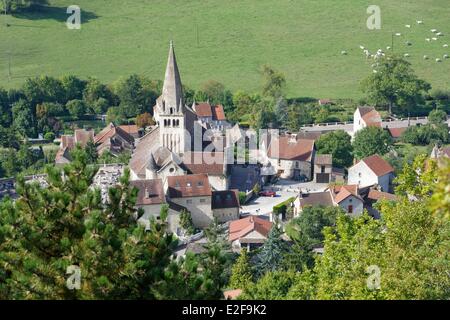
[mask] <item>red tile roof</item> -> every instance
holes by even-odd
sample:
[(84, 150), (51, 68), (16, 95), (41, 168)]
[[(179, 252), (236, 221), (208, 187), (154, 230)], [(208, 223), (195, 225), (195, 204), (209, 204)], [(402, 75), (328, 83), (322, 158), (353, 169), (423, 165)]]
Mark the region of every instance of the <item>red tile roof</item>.
[(358, 190), (358, 186), (356, 185), (345, 185), (343, 186), (337, 186), (332, 189), (332, 193), (334, 197), (334, 201), (339, 204), (341, 202), (348, 198), (349, 196), (353, 196), (361, 200), (363, 199), (359, 196)]
[[(268, 154), (270, 158), (276, 158), (286, 160), (307, 161), (311, 161), (312, 156), (314, 148), (314, 140), (301, 139), (297, 139), (293, 137), (289, 136), (280, 136), (282, 137), (272, 139), (269, 147)], [(278, 151), (276, 145), (278, 141)]]
[(131, 144), (134, 142), (134, 137), (119, 127), (117, 127), (113, 124), (111, 122), (108, 126), (103, 129), (100, 133), (95, 136), (94, 142), (97, 144), (102, 144), (106, 142), (109, 139), (115, 136), (116, 134), (121, 136), (123, 139)]
[(122, 125), (118, 127), (120, 128), (126, 132), (132, 135), (135, 135), (139, 133), (139, 127), (138, 129), (137, 125)]
[(397, 200), (397, 196), (396, 195), (372, 189), (372, 190), (369, 191), (368, 198), (372, 200), (381, 200), (379, 199), (393, 200), (393, 201)]
[(200, 117), (213, 117), (211, 105), (208, 103), (201, 103), (195, 106), (195, 110), (196, 114)]
[(217, 105), (212, 107), (213, 119), (219, 121), (225, 121), (226, 119), (226, 118), (223, 107), (222, 105)]
[(163, 184), (161, 179), (155, 179), (151, 180), (144, 180), (130, 181), (130, 185), (137, 188), (139, 190), (136, 205), (149, 205), (160, 204), (165, 203), (165, 198)]
[(250, 216), (239, 220), (231, 221), (229, 227), (229, 241), (234, 241), (243, 237), (253, 231), (256, 231), (265, 237), (267, 237), (272, 227), (272, 222), (255, 216)]
[(193, 175), (175, 176), (170, 176), (167, 178), (168, 184), (168, 194), (170, 198), (196, 197), (203, 196), (211, 196), (212, 193), (207, 174), (191, 174)]
[(388, 128), (388, 130), (390, 134), (393, 138), (400, 138), (403, 133), (407, 130), (407, 127), (402, 127), (400, 128)]
[(372, 126), (381, 127), (381, 124), (382, 120), (380, 114), (372, 107), (364, 106), (362, 107), (358, 107), (358, 109), (361, 115), (362, 120), (363, 119), (367, 126)]
[(334, 205), (332, 196), (330, 191), (325, 191), (323, 192), (317, 192), (305, 194), (302, 194), (300, 200), (299, 198), (300, 204), (300, 206), (303, 208), (307, 206), (315, 206), (319, 205), (326, 206), (332, 206)]
[(224, 152), (186, 152), (184, 155), (182, 160), (185, 167), (193, 174), (224, 175)]
[(74, 133), (74, 140), (75, 144), (79, 144), (83, 147), (85, 147), (87, 145), (88, 141), (93, 141), (94, 139), (94, 132), (93, 130), (77, 129)]
[(379, 156), (380, 155), (374, 155), (361, 160), (379, 177), (386, 175), (386, 174), (394, 172), (394, 170), (390, 164)]

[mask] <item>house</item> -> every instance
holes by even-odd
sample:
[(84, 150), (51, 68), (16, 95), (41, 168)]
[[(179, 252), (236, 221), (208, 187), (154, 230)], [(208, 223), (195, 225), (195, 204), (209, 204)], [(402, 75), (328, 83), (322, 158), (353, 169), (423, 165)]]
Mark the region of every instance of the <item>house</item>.
[(162, 180), (160, 179), (155, 179), (151, 180), (147, 180), (131, 181), (130, 186), (138, 189), (138, 194), (136, 203), (136, 207), (143, 210), (144, 214), (139, 218), (139, 222), (143, 224), (148, 228), (149, 226), (150, 219), (154, 218), (156, 221), (160, 220), (160, 213), (162, 207), (166, 202)]
[(380, 212), (374, 208), (374, 204), (379, 201), (382, 200), (394, 201), (398, 200), (396, 195), (380, 191), (374, 188), (370, 188), (365, 198), (365, 209), (368, 211), (369, 215), (378, 220), (381, 216)]
[(250, 251), (251, 250), (261, 246), (266, 240), (272, 227), (272, 222), (259, 217), (251, 215), (245, 218), (237, 220), (230, 222), (229, 229), (229, 240), (232, 244), (232, 249), (238, 253), (241, 249), (241, 248), (245, 248)]
[(95, 136), (94, 141), (97, 147), (97, 151), (99, 155), (100, 155), (107, 151), (114, 155), (117, 155), (125, 151), (133, 152), (134, 147), (134, 137), (119, 126), (116, 126), (112, 123), (111, 123), (106, 127), (99, 133)]
[(191, 174), (193, 175), (173, 176), (169, 176), (167, 179), (167, 191), (166, 193), (171, 202), (179, 207), (174, 210), (180, 210), (185, 209), (191, 213), (193, 224), (198, 228), (207, 228), (213, 221), (211, 198), (212, 193), (207, 174)]
[(381, 191), (388, 192), (390, 188), (394, 175), (394, 170), (390, 164), (378, 155), (374, 155), (363, 159), (348, 169), (348, 183), (357, 185), (361, 188), (377, 185), (381, 188)]
[(359, 188), (355, 185), (346, 185), (342, 186), (333, 186), (322, 192), (317, 192), (306, 194), (300, 193), (294, 202), (294, 215), (297, 216), (303, 211), (305, 207), (312, 206), (325, 206), (334, 207), (339, 206), (348, 214), (353, 217), (361, 215), (364, 209), (364, 203), (363, 199), (359, 193)]
[(332, 103), (332, 100), (328, 99), (319, 99), (318, 102), (320, 106), (329, 105), (333, 104)]
[(185, 169), (188, 174), (207, 174), (211, 187), (215, 190), (227, 190), (229, 185), (229, 181), (227, 177), (227, 167), (225, 161), (225, 156), (223, 152), (186, 152), (182, 158), (182, 165)]
[(141, 137), (141, 132), (143, 132), (143, 130), (139, 129), (137, 125), (121, 125), (118, 127), (130, 135), (137, 139)]
[(57, 165), (61, 165), (69, 163), (72, 161), (70, 154), (70, 152), (74, 149), (76, 145), (80, 145), (83, 149), (89, 141), (94, 141), (94, 130), (76, 129), (73, 136), (71, 135), (62, 135), (60, 145), (56, 155), (55, 162)]
[(212, 207), (213, 217), (217, 218), (218, 222), (222, 223), (239, 219), (240, 214), (239, 191), (237, 190), (227, 190), (223, 191), (212, 191)]
[(381, 127), (382, 121), (380, 114), (376, 111), (374, 107), (362, 106), (357, 108), (354, 114), (353, 135), (364, 128), (371, 126)]
[(332, 169), (332, 155), (330, 154), (324, 154), (322, 155), (317, 155), (315, 156), (314, 165), (314, 182), (319, 183), (328, 183), (331, 181)]
[(430, 156), (433, 159), (438, 159), (446, 157), (446, 158), (450, 158), (450, 146), (446, 147), (440, 147), (436, 145), (433, 149)]
[(358, 216), (362, 214), (364, 209), (364, 201), (360, 194), (359, 195), (359, 190), (357, 185), (344, 185), (342, 186), (338, 186), (330, 187), (330, 192), (333, 199), (334, 204), (339, 206), (350, 216), (354, 217)]
[(194, 101), (192, 108), (195, 112), (199, 121), (205, 124), (208, 124), (210, 128), (214, 130), (218, 130), (222, 131), (226, 129), (231, 128), (231, 126), (227, 121), (225, 114), (224, 109), (222, 105), (210, 105), (209, 102), (204, 102), (197, 104)]
[(400, 127), (398, 128), (387, 128), (387, 130), (390, 135), (394, 141), (399, 141), (402, 135), (407, 129), (409, 127)]
[(314, 140), (304, 139), (298, 139), (296, 135), (273, 136), (269, 143), (267, 154), (268, 161), (276, 170), (282, 178), (308, 181), (312, 180), (312, 164), (315, 153)]

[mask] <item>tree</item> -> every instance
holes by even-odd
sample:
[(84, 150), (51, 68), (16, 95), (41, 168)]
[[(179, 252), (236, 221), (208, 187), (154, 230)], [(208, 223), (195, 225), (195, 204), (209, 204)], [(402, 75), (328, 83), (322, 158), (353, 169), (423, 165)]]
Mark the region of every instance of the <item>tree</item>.
[[(128, 187), (129, 171), (127, 170), (118, 185), (109, 190), (109, 201), (105, 206), (101, 203), (100, 190), (92, 190), (90, 186), (96, 170), (94, 166), (88, 167), (85, 154), (78, 148), (74, 154), (74, 161), (63, 169), (64, 178), (60, 169), (52, 167), (47, 168), (49, 187), (43, 188), (38, 184), (26, 184), (23, 179), (18, 179), (17, 190), (20, 196), (15, 202), (7, 200), (0, 203), (0, 261), (2, 267), (0, 274), (0, 299), (150, 299), (155, 298), (151, 288), (164, 278), (164, 272), (170, 263), (170, 259), (176, 242), (171, 234), (166, 232), (167, 210), (161, 212), (161, 222), (151, 221), (149, 231), (136, 223), (134, 208), (138, 189)], [(79, 290), (71, 290), (66, 284), (69, 266), (79, 267), (81, 272), (81, 280)]]
[(316, 145), (318, 154), (331, 154), (333, 158), (333, 165), (343, 168), (351, 166), (353, 162), (353, 158), (352, 154), (353, 148), (351, 142), (351, 137), (346, 132), (342, 130), (338, 130), (323, 135), (317, 140)]
[(274, 70), (271, 66), (265, 65), (262, 68), (261, 73), (263, 77), (263, 86), (262, 90), (263, 96), (271, 98), (275, 101), (282, 97), (283, 97), (286, 84), (286, 78), (281, 72)]
[(13, 119), (13, 125), (17, 131), (23, 136), (28, 137), (33, 137), (37, 136), (36, 123), (35, 117), (30, 105), (27, 101), (21, 99), (13, 105), (12, 109)]
[(437, 125), (441, 124), (447, 120), (447, 115), (445, 111), (437, 109), (433, 110), (429, 113), (428, 118), (429, 123), (435, 124)]
[(111, 107), (107, 110), (106, 117), (106, 122), (108, 123), (121, 124), (126, 123), (126, 119), (122, 112), (122, 110), (118, 107)]
[(422, 126), (411, 126), (403, 133), (401, 138), (403, 142), (410, 143), (415, 145), (419, 145), (440, 144), (446, 144), (450, 139), (448, 128), (446, 123), (435, 124), (437, 123), (430, 123)]
[(247, 252), (244, 248), (240, 253), (239, 257), (232, 267), (230, 280), (229, 287), (235, 289), (241, 289), (243, 290), (249, 287), (253, 280), (253, 276), (251, 267), (249, 262), (249, 258)]
[(395, 56), (387, 56), (380, 61), (376, 69), (377, 73), (373, 73), (362, 82), (362, 89), (367, 95), (369, 102), (378, 106), (383, 106), (388, 105), (390, 114), (392, 114), (393, 107), (397, 106), (401, 112), (405, 113), (411, 111), (418, 105), (423, 102), (423, 94), (427, 92), (431, 89), (431, 85), (425, 81), (418, 78), (411, 67), (410, 63), (403, 59)]
[(11, 126), (12, 120), (12, 115), (11, 111), (10, 100), (8, 96), (8, 94), (4, 89), (0, 88), (0, 126), (7, 127)]
[(146, 112), (142, 114), (141, 114), (136, 117), (136, 125), (140, 128), (146, 128), (147, 126), (154, 125), (155, 123), (150, 113)]
[(88, 78), (85, 88), (83, 92), (83, 99), (90, 108), (94, 109), (97, 102), (100, 98), (102, 98), (108, 101), (108, 105), (114, 105), (114, 100), (113, 95), (110, 89), (105, 85), (101, 83), (98, 79), (94, 78)]
[(79, 118), (81, 118), (86, 112), (86, 106), (84, 101), (80, 100), (70, 100), (66, 105), (66, 107), (72, 117)]
[(353, 145), (354, 154), (355, 158), (360, 159), (377, 154), (382, 155), (386, 154), (389, 150), (393, 142), (388, 132), (381, 128), (370, 126), (372, 127), (367, 127), (361, 130), (356, 133), (354, 138)]
[(185, 230), (188, 235), (191, 235), (195, 233), (195, 229), (190, 212), (186, 210), (182, 210), (180, 214), (180, 226)]
[(95, 143), (91, 140), (89, 140), (86, 145), (85, 148), (86, 153), (87, 157), (87, 161), (89, 164), (93, 164), (97, 163), (98, 156), (97, 147)]
[(61, 77), (61, 81), (62, 87), (65, 93), (65, 101), (63, 102), (67, 102), (73, 100), (82, 100), (83, 98), (83, 92), (86, 86), (86, 81), (80, 79), (75, 76), (71, 75)]
[(202, 84), (200, 91), (197, 91), (194, 97), (195, 101), (199, 102), (209, 100), (210, 104), (217, 105), (219, 104), (224, 106), (224, 111), (228, 114), (234, 110), (233, 100), (233, 96), (231, 92), (225, 88), (223, 84), (217, 81), (213, 80), (209, 80)]
[(263, 276), (267, 272), (272, 271), (276, 271), (282, 268), (283, 264), (283, 258), (287, 250), (287, 246), (285, 242), (281, 237), (282, 234), (280, 229), (275, 224), (270, 231), (267, 239), (256, 256), (256, 264), (255, 271), (259, 277)]
[(285, 299), (288, 293), (292, 286), (296, 283), (298, 275), (293, 271), (283, 271), (272, 271), (268, 272), (260, 279), (256, 283), (252, 285), (239, 296), (240, 299), (249, 300), (281, 300)]
[(26, 97), (28, 101), (33, 107), (37, 104), (45, 102), (64, 103), (66, 95), (61, 81), (52, 77), (46, 76), (39, 76), (41, 77), (31, 78), (27, 79), (25, 83), (22, 88), (23, 92)]

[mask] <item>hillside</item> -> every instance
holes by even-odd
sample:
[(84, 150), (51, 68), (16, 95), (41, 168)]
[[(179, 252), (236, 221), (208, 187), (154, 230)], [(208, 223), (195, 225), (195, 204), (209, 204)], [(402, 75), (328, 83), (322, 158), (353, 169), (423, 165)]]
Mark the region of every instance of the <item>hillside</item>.
[[(214, 79), (222, 82), (231, 89), (257, 90), (260, 84), (259, 67), (267, 62), (287, 75), (289, 97), (356, 98), (361, 96), (359, 81), (370, 73), (373, 60), (367, 61), (359, 46), (363, 45), (373, 51), (391, 45), (392, 32), (401, 32), (403, 36), (395, 37), (395, 51), (402, 54), (409, 53), (414, 67), (419, 75), (432, 83), (434, 88), (450, 89), (450, 58), (438, 64), (434, 59), (450, 53), (450, 48), (443, 48), (443, 44), (450, 43), (450, 8), (447, 0), (377, 0), (382, 12), (382, 30), (370, 31), (366, 26), (368, 1), (362, 0), (308, 0), (170, 0), (77, 0), (83, 12), (81, 30), (68, 30), (65, 25), (67, 17), (66, 8), (72, 1), (50, 0), (51, 6), (38, 13), (24, 13), (13, 16), (0, 16), (0, 86), (9, 88), (18, 86), (28, 77), (44, 74), (56, 76), (74, 74), (85, 77), (94, 75), (103, 81), (110, 82), (132, 73), (144, 74), (155, 79), (162, 79), (166, 60), (169, 40), (174, 39), (183, 83), (195, 88), (208, 79)], [(445, 33), (438, 41), (425, 42), (425, 38), (432, 37), (432, 27)], [(11, 68), (11, 79), (7, 78), (9, 61)], [(418, 25), (415, 20), (424, 20), (423, 25)], [(348, 51), (348, 56), (341, 55), (342, 50)], [(407, 47), (405, 41), (410, 41), (413, 46)], [(425, 53), (431, 60), (422, 60)]]

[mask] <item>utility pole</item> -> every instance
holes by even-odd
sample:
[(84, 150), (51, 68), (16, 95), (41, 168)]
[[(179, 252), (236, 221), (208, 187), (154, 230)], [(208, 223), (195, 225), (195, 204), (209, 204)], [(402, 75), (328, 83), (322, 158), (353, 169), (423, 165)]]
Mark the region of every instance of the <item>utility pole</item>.
[(8, 51), (8, 78), (10, 82), (11, 80), (11, 53), (12, 52)]
[(197, 21), (195, 21), (196, 27), (196, 33), (197, 47), (199, 47), (199, 34), (198, 25)]
[(394, 32), (392, 32), (392, 51), (394, 54)]

